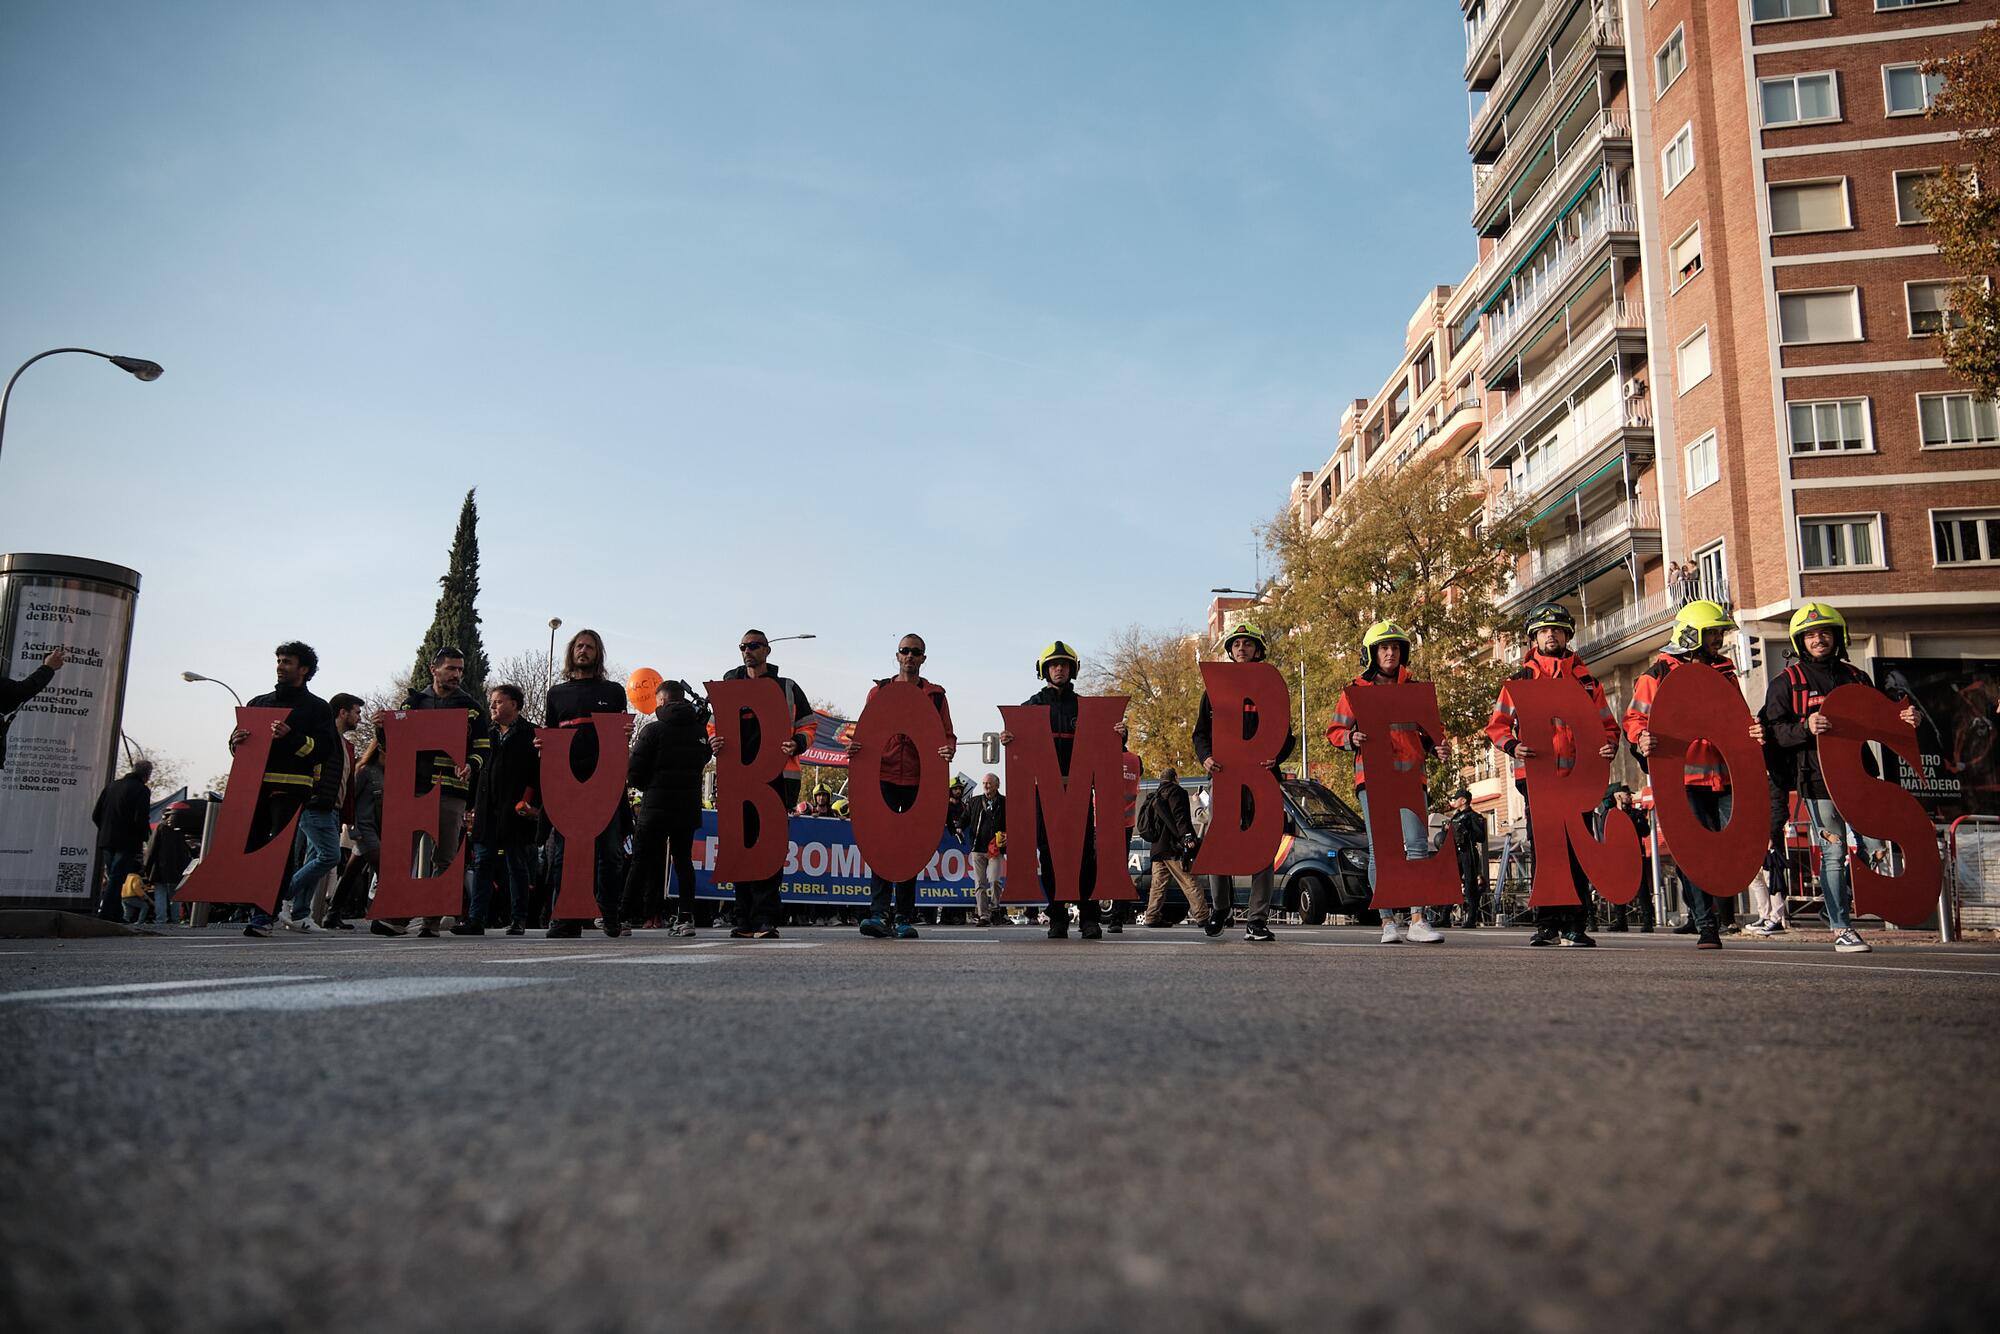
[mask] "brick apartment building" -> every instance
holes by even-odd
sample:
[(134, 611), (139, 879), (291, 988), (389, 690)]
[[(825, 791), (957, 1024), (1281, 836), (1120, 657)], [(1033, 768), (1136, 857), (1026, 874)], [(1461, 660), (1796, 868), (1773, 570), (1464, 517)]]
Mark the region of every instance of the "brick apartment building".
[(2000, 16), (2000, 0), (1623, 0), (1474, 0), (1465, 7), (1475, 227), (1482, 251), (1469, 304), (1483, 322), (1484, 455), (1499, 503), (1531, 507), (1535, 542), (1509, 604), (1561, 600), (1579, 616), (1577, 644), (1619, 704), (1658, 647), (1683, 592), (1674, 572), (1693, 562), (1700, 591), (1732, 606), (1741, 630), (1735, 650), (1755, 697), (1784, 660), (1788, 614), (1805, 597), (1835, 602), (1851, 617), (1855, 659), (2000, 655), (2000, 471), (1995, 405), (1975, 402), (1943, 367), (1934, 344), (1948, 278), (1922, 226), (1916, 184), (1952, 159), (1951, 137), (1921, 119), (1935, 88), (1916, 65), (1967, 45)]
[[(1464, 6), (1477, 263), (1461, 284), (1429, 292), (1407, 326), (1400, 363), (1373, 397), (1349, 404), (1327, 463), (1294, 479), (1290, 503), (1310, 523), (1332, 522), (1345, 489), (1367, 471), (1447, 448), (1487, 471), (1496, 505), (1530, 507), (1533, 543), (1502, 611), (1558, 599), (1578, 615), (1577, 647), (1622, 705), (1690, 588), (1730, 605), (1741, 629), (1734, 651), (1755, 699), (1784, 660), (1789, 612), (1806, 597), (1835, 602), (1850, 618), (1856, 657), (2000, 658), (2000, 410), (1973, 399), (1943, 366), (1935, 344), (1948, 277), (1923, 226), (1917, 185), (1954, 159), (1951, 136), (1921, 118), (1936, 89), (1917, 64), (1968, 45), (2000, 16), (2000, 0), (1472, 0)], [(1503, 825), (1519, 819), (1518, 800), (1491, 764), (1480, 765), (1474, 796)], [(1636, 785), (1644, 779), (1623, 755), (1614, 772)]]

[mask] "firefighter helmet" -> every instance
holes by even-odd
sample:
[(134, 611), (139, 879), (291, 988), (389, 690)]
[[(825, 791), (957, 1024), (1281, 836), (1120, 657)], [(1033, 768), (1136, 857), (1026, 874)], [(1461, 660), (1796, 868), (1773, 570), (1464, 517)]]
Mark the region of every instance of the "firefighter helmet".
[(1690, 654), (1701, 647), (1705, 632), (1711, 629), (1727, 629), (1733, 627), (1734, 622), (1727, 610), (1719, 603), (1704, 599), (1689, 602), (1678, 611), (1666, 648), (1671, 652), (1680, 655)]
[(1042, 650), (1036, 661), (1036, 669), (1039, 677), (1046, 681), (1050, 664), (1059, 661), (1068, 661), (1073, 675), (1080, 665), (1076, 651), (1061, 640), (1056, 640)]
[(1843, 615), (1829, 604), (1815, 601), (1805, 603), (1792, 615), (1789, 625), (1790, 638), (1797, 656), (1803, 660), (1808, 656), (1803, 644), (1804, 632), (1814, 629), (1831, 629), (1837, 636), (1836, 656), (1844, 656), (1848, 648), (1848, 629)]
[(1562, 604), (1555, 602), (1547, 602), (1536, 607), (1528, 614), (1524, 629), (1531, 636), (1538, 630), (1544, 628), (1558, 628), (1573, 637), (1575, 632), (1575, 620), (1573, 614)]
[(1239, 621), (1225, 633), (1222, 646), (1224, 653), (1228, 653), (1233, 643), (1239, 639), (1249, 639), (1256, 645), (1259, 661), (1267, 655), (1267, 643), (1263, 632), (1256, 624), (1248, 621)]
[(1412, 646), (1409, 634), (1394, 621), (1383, 620), (1373, 624), (1364, 632), (1361, 657), (1364, 668), (1374, 667), (1374, 650), (1377, 645), (1386, 642), (1400, 642), (1403, 647), (1403, 662), (1406, 666), (1412, 654)]

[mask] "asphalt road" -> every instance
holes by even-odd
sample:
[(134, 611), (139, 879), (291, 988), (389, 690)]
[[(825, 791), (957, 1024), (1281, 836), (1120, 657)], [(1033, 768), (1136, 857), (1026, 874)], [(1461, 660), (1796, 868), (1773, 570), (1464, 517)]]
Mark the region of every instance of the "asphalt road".
[(1608, 937), (1597, 951), (1526, 949), (1519, 931), (1452, 932), (1444, 945), (1382, 947), (1362, 928), (1283, 929), (1277, 945), (1205, 941), (1191, 928), (1056, 943), (1017, 929), (929, 928), (920, 942), (871, 941), (827, 927), (756, 944), (700, 939), (243, 939), (223, 927), (158, 939), (0, 942), (0, 1328), (11, 1330), (1420, 1330), (1993, 1329), (2000, 1318), (1999, 949), (1885, 939), (1866, 957), (1795, 942), (1697, 953), (1685, 937)]

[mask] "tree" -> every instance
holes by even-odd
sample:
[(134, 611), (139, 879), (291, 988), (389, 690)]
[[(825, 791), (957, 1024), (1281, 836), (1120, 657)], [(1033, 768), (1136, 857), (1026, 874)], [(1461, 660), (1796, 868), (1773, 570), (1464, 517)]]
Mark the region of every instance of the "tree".
[(1132, 625), (1119, 632), (1107, 647), (1086, 655), (1080, 684), (1086, 693), (1127, 695), (1128, 748), (1142, 757), (1147, 774), (1156, 775), (1169, 763), (1183, 774), (1198, 771), (1191, 740), (1203, 692), (1199, 637), (1184, 626), (1157, 633)]
[(1529, 541), (1526, 514), (1519, 509), (1497, 516), (1486, 514), (1486, 492), (1480, 477), (1460, 469), (1454, 456), (1434, 455), (1399, 469), (1380, 469), (1351, 488), (1331, 522), (1320, 532), (1289, 508), (1266, 527), (1265, 541), (1277, 564), (1273, 591), (1256, 612), (1269, 639), (1269, 655), (1292, 679), (1303, 662), (1308, 678), (1313, 774), (1338, 790), (1351, 791), (1351, 760), (1329, 766), (1323, 727), (1339, 690), (1362, 670), (1361, 640), (1367, 626), (1378, 620), (1394, 620), (1413, 636), (1415, 672), (1436, 685), (1442, 724), (1464, 759), (1487, 720), (1502, 679), (1515, 668), (1493, 653), (1497, 603)]
[(2000, 30), (1988, 26), (1975, 44), (1960, 53), (1925, 62), (1926, 74), (1942, 74), (1945, 84), (1926, 116), (1956, 130), (1964, 159), (1959, 169), (1942, 172), (1921, 191), (1921, 201), (1941, 257), (1964, 280), (1952, 292), (1950, 326), (1941, 333), (1942, 354), (1947, 366), (1968, 381), (1983, 398), (2000, 397), (2000, 298), (1989, 282), (2000, 266), (2000, 152), (1995, 127), (2000, 125)]
[(141, 760), (150, 761), (154, 767), (148, 784), (154, 792), (165, 794), (180, 789), (186, 782), (185, 767), (178, 759), (133, 742), (127, 736), (127, 768)]
[(465, 496), (449, 554), (447, 571), (439, 580), (441, 588), (432, 623), (421, 643), (410, 679), (428, 685), (432, 655), (442, 646), (454, 646), (466, 654), (465, 689), (477, 696), (483, 692), (490, 671), (479, 628), (480, 618), (475, 606), (479, 588), (476, 489)]

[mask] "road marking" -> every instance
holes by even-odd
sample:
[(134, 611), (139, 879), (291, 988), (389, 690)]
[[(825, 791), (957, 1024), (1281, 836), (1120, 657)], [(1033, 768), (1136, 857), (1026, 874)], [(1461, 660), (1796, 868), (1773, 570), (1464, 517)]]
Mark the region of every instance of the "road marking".
[(324, 975), (281, 975), (256, 978), (225, 978), (71, 987), (0, 993), (0, 1002), (15, 1001), (48, 1001), (84, 997), (108, 996), (222, 987), (238, 987), (320, 981)]
[(770, 942), (749, 940), (751, 941), (734, 942), (744, 948), (763, 950), (780, 949), (803, 949), (820, 947), (820, 942), (798, 941), (784, 941)]
[(1792, 966), (1834, 969), (1938, 974), (1960, 977), (2000, 977), (2000, 971), (1968, 969), (1945, 969), (1875, 964), (1846, 964), (1827, 962), (1775, 960), (1767, 959), (1744, 959), (1744, 963), (1768, 966)]
[(646, 955), (600, 956), (595, 960), (600, 963), (654, 965), (690, 965), (726, 962), (732, 958), (741, 956), (725, 954), (708, 955)]
[(537, 964), (564, 961), (587, 960), (598, 960), (612, 958), (617, 956), (599, 952), (575, 954), (563, 954), (550, 956), (538, 955), (519, 955), (510, 957), (481, 959), (482, 963), (529, 964)]
[(185, 1013), (203, 1011), (245, 1011), (286, 1012), (309, 1011), (438, 998), (535, 985), (547, 979), (520, 979), (493, 977), (432, 977), (326, 982), (267, 989), (234, 989), (170, 995), (65, 1002), (68, 1008)]

